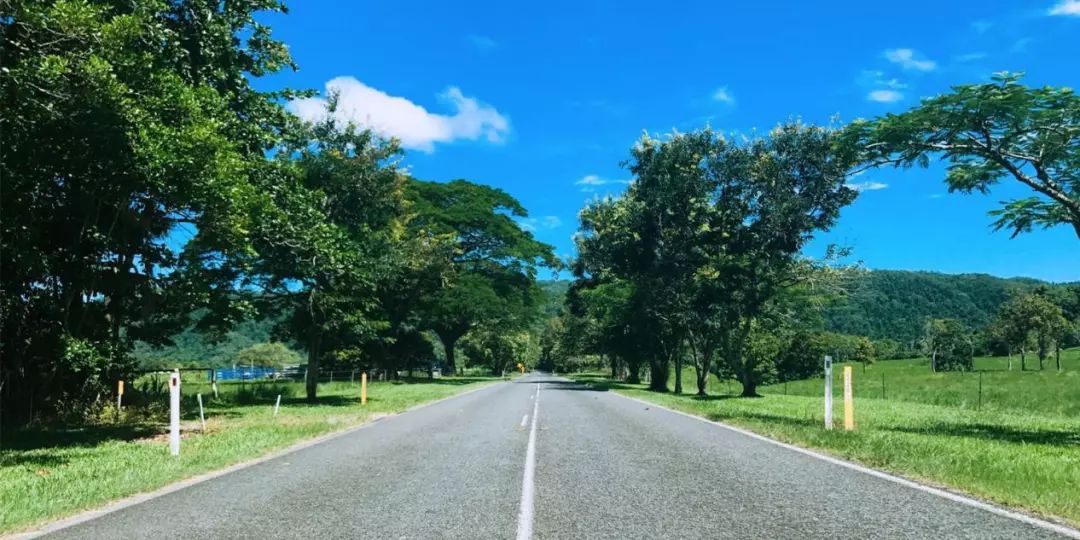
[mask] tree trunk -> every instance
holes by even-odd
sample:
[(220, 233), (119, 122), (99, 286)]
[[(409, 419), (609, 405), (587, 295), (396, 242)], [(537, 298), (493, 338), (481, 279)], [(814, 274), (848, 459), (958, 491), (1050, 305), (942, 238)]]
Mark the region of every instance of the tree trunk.
[(456, 368), (455, 351), (456, 339), (451, 340), (443, 339), (447, 366), (447, 376), (454, 376)]
[(316, 401), (317, 397), (317, 388), (319, 373), (319, 365), (321, 341), (321, 333), (318, 325), (313, 322), (309, 332), (309, 337), (308, 364), (306, 376), (306, 399), (310, 402)]
[(756, 390), (757, 382), (753, 380), (753, 377), (749, 369), (742, 369), (740, 375), (740, 381), (743, 387), (741, 397), (760, 397)]
[(608, 356), (610, 364), (611, 372), (611, 379), (619, 379), (618, 367), (617, 356), (613, 354), (609, 354)]
[(640, 384), (640, 362), (633, 358), (627, 358), (628, 373), (627, 382), (631, 384)]
[(1021, 370), (1022, 372), (1026, 370), (1026, 350), (1025, 348), (1021, 348), (1020, 352), (1021, 364)]
[(1060, 356), (1061, 351), (1060, 344), (1055, 344), (1055, 355), (1056, 367), (1057, 371), (1061, 371), (1061, 354)]
[(1013, 368), (1013, 359), (1011, 346), (1008, 350), (1008, 371), (1012, 372)]
[(674, 394), (682, 394), (682, 378), (683, 356), (680, 352), (676, 354), (675, 363), (675, 375)]
[(650, 390), (662, 392), (668, 392), (667, 383), (669, 375), (668, 369), (669, 365), (666, 360), (655, 360), (650, 363), (650, 377), (649, 386)]

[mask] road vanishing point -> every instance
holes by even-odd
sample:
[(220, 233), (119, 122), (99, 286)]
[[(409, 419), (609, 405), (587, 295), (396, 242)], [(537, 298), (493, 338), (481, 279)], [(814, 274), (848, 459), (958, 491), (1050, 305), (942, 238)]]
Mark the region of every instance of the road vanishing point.
[(373, 539), (484, 538), (799, 538), (1067, 538), (1075, 531), (929, 491), (659, 407), (545, 374), (532, 374), (508, 383), (499, 383), (380, 421), (310, 446), (89, 519), (75, 519), (41, 531), (49, 538), (369, 538)]

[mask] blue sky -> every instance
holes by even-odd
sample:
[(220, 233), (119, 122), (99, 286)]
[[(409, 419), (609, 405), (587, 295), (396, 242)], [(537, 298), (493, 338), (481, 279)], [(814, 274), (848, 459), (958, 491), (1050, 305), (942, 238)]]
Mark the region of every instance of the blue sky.
[[(468, 179), (501, 187), (517, 198), (531, 211), (527, 226), (562, 255), (572, 255), (577, 212), (590, 197), (622, 191), (629, 176), (620, 166), (638, 136), (703, 127), (736, 133), (762, 132), (791, 117), (818, 123), (899, 112), (956, 84), (984, 81), (996, 70), (1025, 71), (1028, 85), (1080, 86), (1080, 0), (851, 2), (764, 1), (679, 3), (547, 2), (532, 5), (513, 2), (308, 2), (291, 2), (289, 15), (268, 17), (277, 37), (288, 43), (301, 71), (279, 74), (258, 83), (262, 88), (339, 88), (349, 116), (402, 140), (408, 149), (404, 162), (414, 176), (431, 180)], [(1018, 237), (992, 232), (987, 212), (1001, 200), (1029, 193), (1007, 182), (987, 196), (946, 195), (941, 167), (927, 170), (874, 170), (853, 180), (866, 188), (833, 230), (815, 241), (807, 253), (820, 254), (827, 243), (847, 244), (867, 267), (1029, 276), (1058, 281), (1080, 281), (1080, 243), (1071, 230), (1060, 228)], [(298, 114), (317, 114), (322, 104), (319, 100), (292, 104)]]

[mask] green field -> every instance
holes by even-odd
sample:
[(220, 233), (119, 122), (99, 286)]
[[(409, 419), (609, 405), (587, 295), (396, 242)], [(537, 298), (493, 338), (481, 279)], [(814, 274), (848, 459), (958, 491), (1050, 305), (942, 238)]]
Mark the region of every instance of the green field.
[[(4, 435), (7, 441), (0, 457), (0, 533), (14, 532), (122, 497), (159, 488), (170, 483), (267, 454), (307, 438), (336, 431), (368, 421), (374, 417), (396, 413), (423, 402), (445, 397), (498, 380), (493, 378), (463, 378), (423, 379), (406, 383), (374, 382), (369, 385), (367, 406), (359, 405), (359, 384), (344, 382), (320, 384), (318, 404), (309, 404), (302, 400), (303, 384), (294, 382), (241, 384), (220, 384), (219, 400), (214, 399), (207, 383), (188, 382), (185, 376), (181, 454), (178, 459), (169, 455), (166, 427), (159, 413), (148, 420), (137, 420), (141, 415), (132, 412), (116, 425), (106, 423), (73, 429), (40, 429)], [(194, 394), (202, 392), (206, 407), (206, 432), (201, 430)], [(273, 403), (280, 392), (283, 396), (279, 415), (273, 417)]]
[[(1004, 372), (1005, 359), (981, 358), (976, 360), (976, 369), (984, 369), (982, 406), (978, 405), (978, 373), (932, 374), (924, 360), (883, 361), (869, 367), (854, 366), (855, 432), (827, 431), (823, 428), (823, 382), (819, 380), (790, 382), (787, 386), (780, 384), (762, 388), (763, 398), (740, 398), (728, 394), (726, 381), (710, 381), (710, 397), (695, 398), (692, 372), (684, 376), (684, 395), (649, 392), (644, 385), (630, 385), (594, 375), (576, 376), (601, 387), (693, 414), (736, 425), (785, 442), (816, 449), (897, 474), (1080, 526), (1080, 350), (1072, 349), (1062, 358), (1068, 369), (1058, 373), (1048, 366), (1045, 372)], [(842, 418), (842, 401), (837, 399), (834, 412), (838, 428)], [(886, 377), (886, 399), (881, 399), (881, 373)], [(842, 391), (838, 365), (835, 392), (839, 396)], [(732, 382), (730, 391), (737, 392), (740, 386)]]

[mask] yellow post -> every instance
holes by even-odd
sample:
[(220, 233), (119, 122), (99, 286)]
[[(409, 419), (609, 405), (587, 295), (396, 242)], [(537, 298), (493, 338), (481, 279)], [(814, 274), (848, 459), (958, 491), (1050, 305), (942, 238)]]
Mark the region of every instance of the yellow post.
[(118, 384), (118, 396), (122, 396), (124, 393), (124, 381), (119, 379)]
[(852, 366), (845, 366), (843, 371), (844, 379), (844, 427), (846, 431), (850, 431), (854, 430), (854, 417), (853, 402), (852, 379)]
[(361, 404), (365, 406), (367, 399), (367, 373), (364, 371), (361, 375)]

